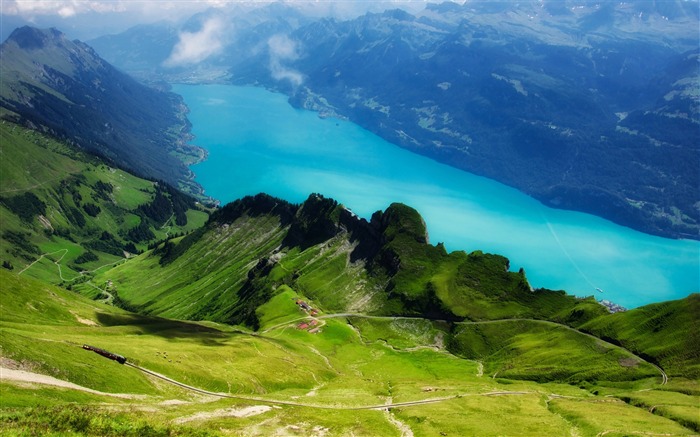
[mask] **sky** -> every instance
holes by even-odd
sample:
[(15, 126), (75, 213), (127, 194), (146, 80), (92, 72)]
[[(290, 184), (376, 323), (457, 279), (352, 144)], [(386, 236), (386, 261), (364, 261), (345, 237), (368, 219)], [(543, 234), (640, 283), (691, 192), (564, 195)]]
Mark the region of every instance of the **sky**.
[[(263, 5), (274, 2), (267, 0), (164, 0), (160, 1), (128, 0), (0, 0), (0, 36), (3, 40), (17, 27), (27, 24), (42, 28), (55, 27), (73, 38), (86, 40), (107, 34), (119, 33), (135, 25), (160, 21), (178, 22), (189, 17), (193, 14), (211, 8), (220, 8), (243, 5), (248, 6)], [(384, 9), (388, 6), (420, 11), (429, 0), (287, 0), (286, 3), (293, 3), (309, 12), (321, 15), (335, 15), (347, 19), (371, 10)], [(217, 29), (210, 29), (213, 33)]]

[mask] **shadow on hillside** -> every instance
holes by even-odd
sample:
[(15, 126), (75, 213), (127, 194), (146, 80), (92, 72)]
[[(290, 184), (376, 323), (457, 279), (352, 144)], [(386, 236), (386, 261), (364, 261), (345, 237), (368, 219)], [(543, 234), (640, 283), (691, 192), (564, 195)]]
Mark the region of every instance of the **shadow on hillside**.
[(144, 335), (154, 335), (168, 339), (177, 340), (183, 340), (197, 342), (207, 346), (224, 346), (227, 340), (233, 335), (246, 335), (244, 334), (226, 332), (210, 327), (191, 322), (173, 320), (156, 317), (143, 316), (134, 314), (127, 314), (121, 315), (117, 314), (97, 313), (97, 319), (100, 324), (105, 327), (128, 326), (136, 328)]

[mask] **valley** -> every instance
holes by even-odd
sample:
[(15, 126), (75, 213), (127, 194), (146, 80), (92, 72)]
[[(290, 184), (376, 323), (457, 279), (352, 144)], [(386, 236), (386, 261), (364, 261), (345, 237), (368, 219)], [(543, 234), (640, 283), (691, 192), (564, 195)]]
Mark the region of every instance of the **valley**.
[[(488, 0), (472, 0), (467, 3), (427, 3), (423, 9), (409, 12), (394, 8), (345, 19), (308, 15), (291, 5), (274, 5), (254, 10), (212, 10), (192, 17), (182, 26), (138, 26), (119, 34), (99, 37), (90, 42), (105, 59), (146, 81), (198, 84), (218, 83), (261, 87), (284, 93), (295, 107), (317, 111), (321, 116), (346, 119), (398, 146), (456, 168), (507, 184), (553, 208), (586, 212), (646, 233), (672, 238), (698, 239), (698, 128), (698, 10), (696, 2), (654, 2), (639, 0), (601, 6), (598, 1), (550, 1), (495, 2)], [(177, 47), (182, 34), (211, 37), (221, 48), (198, 62), (173, 62), (171, 47)], [(209, 28), (219, 29), (226, 37), (219, 36)]]
[(8, 0), (0, 13), (2, 23), (21, 23), (0, 47), (0, 434), (10, 436), (503, 436), (694, 436), (700, 432), (700, 246), (697, 240), (697, 2), (631, 2), (598, 6), (589, 0), (503, 3), (480, 0), (422, 6), (323, 18), (314, 8), (348, 8), (353, 4), (221, 4), (171, 20), (167, 14), (193, 4), (158, 3), (158, 20), (84, 43), (55, 28), (40, 29), (29, 23), (52, 21), (98, 25), (101, 19), (125, 20), (145, 3), (18, 3)]
[[(689, 425), (697, 398), (689, 395), (695, 382), (673, 375), (665, 386), (657, 370), (639, 363), (638, 380), (597, 383), (593, 386), (507, 379), (480, 371), (480, 362), (489, 364), (487, 355), (478, 362), (458, 358), (440, 348), (428, 348), (443, 327), (425, 319), (355, 319), (351, 316), (327, 317), (323, 332), (314, 335), (297, 329), (294, 320), (271, 330), (259, 332), (212, 323), (194, 323), (131, 315), (118, 309), (81, 298), (73, 293), (1, 272), (3, 283), (13, 285), (14, 295), (3, 295), (3, 303), (40, 309), (2, 318), (4, 366), (51, 374), (97, 391), (88, 393), (41, 383), (18, 382), (2, 377), (3, 415), (14, 414), (12, 422), (2, 421), (3, 434), (10, 435), (28, 426), (58, 432), (72, 422), (87, 434), (114, 435), (217, 435), (222, 432), (244, 435), (347, 435), (409, 435), (396, 424), (402, 422), (413, 435), (534, 434), (566, 435), (629, 434), (632, 430), (690, 436), (694, 432), (677, 424), (674, 420)], [(131, 366), (123, 366), (80, 348), (84, 343), (101, 345), (126, 356)], [(270, 303), (290, 305), (292, 318), (305, 315), (284, 293)], [(575, 336), (568, 352), (576, 351), (576, 342), (587, 351), (585, 336)], [(164, 375), (197, 391), (169, 383), (149, 372)], [(486, 413), (495, 420), (454, 420)], [(648, 403), (664, 404), (656, 414), (649, 414)], [(261, 319), (262, 326), (280, 323), (278, 317)], [(515, 366), (524, 369), (536, 363), (528, 358)], [(616, 361), (612, 360), (593, 367), (602, 370)], [(54, 406), (57, 399), (70, 401), (62, 406)], [(30, 409), (16, 409), (23, 405), (35, 405)], [(25, 337), (23, 344), (12, 338)], [(112, 413), (104, 413), (105, 402)]]
[[(532, 286), (560, 289), (581, 297), (593, 295), (629, 308), (663, 300), (681, 298), (700, 287), (700, 278), (695, 274), (700, 256), (700, 243), (687, 240), (672, 240), (646, 235), (587, 214), (549, 208), (518, 191), (484, 178), (469, 174), (406, 151), (349, 122), (332, 118), (320, 119), (315, 112), (293, 109), (282, 94), (268, 92), (259, 88), (218, 85), (177, 85), (173, 87), (189, 106), (194, 142), (208, 151), (209, 159), (192, 167), (196, 181), (204, 187), (207, 194), (226, 203), (253, 193), (264, 192), (295, 203), (304, 201), (310, 192), (318, 192), (337, 200), (365, 219), (393, 202), (401, 202), (416, 208), (427, 223), (431, 241), (444, 243), (448, 249), (478, 250), (504, 255), (511, 260), (513, 270), (524, 268)], [(237, 171), (230, 172), (230, 162), (237, 162)]]

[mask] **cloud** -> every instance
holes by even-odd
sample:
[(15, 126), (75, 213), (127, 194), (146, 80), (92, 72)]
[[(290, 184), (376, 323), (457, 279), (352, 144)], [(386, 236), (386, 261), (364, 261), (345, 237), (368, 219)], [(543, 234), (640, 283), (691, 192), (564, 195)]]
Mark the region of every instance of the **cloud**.
[(283, 63), (286, 61), (292, 61), (297, 60), (300, 56), (297, 43), (285, 35), (278, 34), (271, 37), (268, 41), (268, 49), (270, 57), (270, 62), (269, 66), (272, 77), (276, 80), (287, 80), (295, 87), (303, 84), (303, 75), (299, 72), (293, 69), (286, 67)]
[(111, 12), (123, 12), (126, 7), (125, 2), (119, 1), (106, 1), (56, 0), (52, 1), (30, 0), (3, 0), (3, 14), (13, 15), (17, 15), (28, 18), (40, 15), (57, 15), (64, 18), (72, 17), (78, 14), (92, 12), (104, 13)]
[(220, 53), (224, 47), (225, 28), (226, 28), (224, 20), (219, 17), (213, 17), (206, 21), (198, 32), (188, 32), (184, 31), (180, 33), (178, 43), (174, 46), (169, 58), (162, 64), (167, 67), (174, 67), (198, 63), (213, 55)]

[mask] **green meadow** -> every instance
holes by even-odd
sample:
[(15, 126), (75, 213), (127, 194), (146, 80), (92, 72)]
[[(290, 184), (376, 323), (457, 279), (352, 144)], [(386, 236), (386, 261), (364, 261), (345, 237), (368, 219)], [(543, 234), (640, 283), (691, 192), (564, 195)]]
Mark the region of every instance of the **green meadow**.
[[(47, 375), (97, 391), (91, 393), (48, 385), (4, 379), (0, 385), (0, 429), (3, 435), (23, 435), (35, 429), (41, 434), (124, 435), (406, 435), (408, 429), (415, 435), (596, 435), (600, 433), (626, 435), (642, 432), (694, 435), (699, 397), (666, 390), (654, 375), (642, 380), (631, 378), (628, 387), (619, 388), (620, 376), (609, 382), (602, 378), (593, 384), (568, 384), (564, 381), (542, 382), (489, 375), (491, 359), (484, 350), (478, 361), (451, 354), (438, 340), (447, 334), (442, 324), (424, 320), (347, 317), (320, 317), (320, 332), (313, 334), (296, 326), (309, 316), (293, 302), (299, 295), (287, 286), (259, 310), (263, 329), (257, 332), (234, 326), (191, 322), (137, 315), (81, 296), (77, 293), (1, 270), (3, 314), (0, 324), (3, 366)], [(519, 367), (536, 369), (543, 357), (526, 353), (523, 348), (541, 349), (542, 333), (558, 334), (561, 329), (539, 324), (526, 345), (521, 338), (531, 335), (519, 325), (516, 343), (521, 350), (509, 350), (513, 371)], [(592, 347), (590, 337), (567, 330), (571, 337), (565, 346), (572, 356), (594, 354), (590, 361), (578, 364), (606, 375), (603, 369), (617, 365), (606, 358), (610, 351)], [(221, 395), (205, 394), (188, 390), (80, 348), (85, 343), (127, 356), (128, 362), (196, 388)], [(387, 411), (381, 405), (400, 404)], [(126, 399), (112, 394), (130, 394)], [(659, 406), (650, 413), (651, 404)]]
[[(593, 299), (581, 299), (556, 291), (531, 289), (523, 272), (509, 272), (507, 258), (478, 251), (447, 253), (444, 246), (427, 244), (425, 225), (415, 209), (395, 203), (365, 223), (334, 201), (315, 194), (298, 206), (261, 194), (210, 211), (163, 183), (138, 178), (45, 135), (5, 122), (0, 127), (1, 148), (0, 321), (0, 435), (174, 436), (179, 435), (418, 436), (515, 435), (519, 436), (698, 435), (700, 410), (698, 318), (700, 295), (611, 315)], [(127, 358), (123, 365), (83, 348), (87, 344)]]
[(94, 272), (113, 265), (133, 252), (145, 250), (150, 243), (200, 228), (206, 221), (208, 216), (206, 212), (191, 208), (185, 214), (187, 218), (176, 223), (175, 215), (158, 220), (150, 218), (143, 207), (153, 201), (161, 187), (154, 182), (142, 179), (106, 164), (102, 160), (43, 134), (3, 120), (0, 126), (0, 148), (2, 155), (0, 162), (0, 219), (2, 226), (0, 237), (0, 260), (15, 271), (56, 284), (70, 285), (88, 280)]

